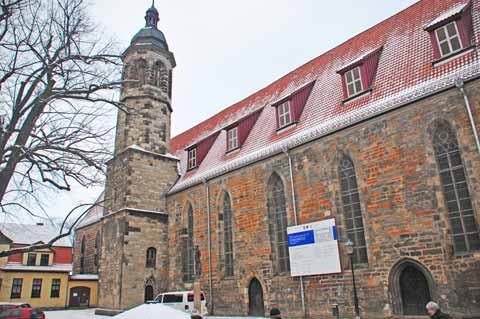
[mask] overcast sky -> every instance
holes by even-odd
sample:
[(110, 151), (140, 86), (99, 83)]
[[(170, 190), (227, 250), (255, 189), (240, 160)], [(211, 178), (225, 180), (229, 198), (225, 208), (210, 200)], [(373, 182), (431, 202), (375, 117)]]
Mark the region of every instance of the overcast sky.
[[(336, 1), (314, 0), (156, 0), (156, 6), (160, 14), (159, 28), (164, 32), (171, 50), (175, 55), (177, 63), (173, 80), (173, 135), (178, 134), (260, 89), (287, 73), (363, 31), (418, 1), (415, 0), (342, 0)], [(118, 41), (121, 48), (126, 48), (134, 34), (144, 26), (145, 11), (152, 3), (148, 0), (90, 0), (92, 14), (100, 26), (99, 32)], [(101, 189), (85, 189), (76, 188), (72, 192), (59, 194), (52, 201), (50, 215), (61, 215), (81, 201), (89, 201), (98, 195)]]

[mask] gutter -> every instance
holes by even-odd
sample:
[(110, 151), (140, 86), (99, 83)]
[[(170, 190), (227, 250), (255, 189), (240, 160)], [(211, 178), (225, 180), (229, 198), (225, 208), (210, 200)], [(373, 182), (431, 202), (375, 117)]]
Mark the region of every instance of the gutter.
[(480, 154), (480, 142), (478, 134), (476, 127), (475, 119), (474, 119), (472, 110), (468, 95), (466, 94), (464, 86), (465, 86), (464, 80), (460, 79), (455, 82), (456, 87), (459, 89), (463, 96), (465, 105), (470, 123), (471, 127), (474, 137), (478, 153), (479, 152)]
[(208, 182), (208, 180), (204, 180), (205, 188), (206, 186), (207, 202), (207, 220), (208, 254), (208, 264), (209, 286), (209, 296), (210, 314), (213, 314), (214, 309), (213, 294), (212, 272), (211, 253), (211, 220), (210, 197), (210, 192)]
[[(293, 168), (293, 161), (288, 148), (286, 148), (282, 151), (287, 155), (288, 159), (289, 166), (289, 170), (291, 189), (292, 204), (294, 212), (294, 219), (295, 225), (298, 225), (298, 217), (296, 200), (296, 196), (294, 183)], [(304, 315), (304, 319), (307, 319), (308, 317), (306, 306), (304, 286), (303, 276), (300, 276), (300, 286), (301, 296), (302, 308)]]

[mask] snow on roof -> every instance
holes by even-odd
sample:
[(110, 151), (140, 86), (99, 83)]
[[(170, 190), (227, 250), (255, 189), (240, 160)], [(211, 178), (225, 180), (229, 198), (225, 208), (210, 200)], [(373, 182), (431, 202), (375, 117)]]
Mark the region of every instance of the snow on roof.
[(3, 268), (2, 266), (1, 270), (6, 271), (25, 271), (48, 272), (66, 272), (68, 273), (72, 271), (72, 264), (56, 264), (49, 266), (29, 266), (18, 263), (7, 263)]
[(178, 157), (175, 156), (169, 153), (163, 154), (152, 152), (147, 150), (136, 144), (134, 144), (129, 146), (124, 150), (132, 149), (137, 150), (142, 152), (151, 154), (162, 157), (167, 158), (174, 160), (179, 160)]
[(104, 213), (104, 209), (105, 209), (103, 205), (104, 197), (104, 192), (102, 192), (96, 201), (98, 204), (89, 209), (89, 210), (84, 216), (78, 223), (75, 227), (75, 229), (78, 229), (95, 223), (101, 219), (103, 217)]
[(190, 319), (190, 315), (181, 311), (175, 309), (171, 307), (161, 304), (144, 304), (131, 309), (126, 311), (118, 315), (114, 316), (114, 318), (123, 319), (155, 319), (159, 318), (178, 319)]
[(371, 54), (381, 49), (379, 48), (374, 48), (372, 49), (368, 49), (358, 57), (352, 61), (347, 64), (342, 66), (339, 68), (338, 68), (337, 72), (341, 72), (341, 71), (346, 69), (352, 66), (361, 61), (367, 57)]
[[(466, 5), (469, 0), (422, 0), (408, 8), (307, 63), (252, 95), (172, 139), (171, 144), (171, 152), (181, 160), (179, 164), (181, 176), (170, 192), (174, 193), (202, 182), (206, 178), (215, 177), (281, 151), (287, 145), (299, 145), (300, 142), (314, 139), (362, 120), (389, 110), (452, 85), (458, 77), (471, 78), (479, 75), (477, 47), (451, 61), (440, 66), (433, 66), (434, 55), (429, 33), (423, 29), (424, 25), (450, 9)], [(378, 48), (382, 48), (372, 92), (368, 95), (345, 104), (341, 76), (336, 71)], [(316, 82), (297, 125), (285, 131), (277, 132), (275, 108), (271, 107), (280, 98), (288, 95), (314, 80)], [(258, 110), (262, 110), (259, 118), (239, 151), (226, 154), (226, 131), (221, 129)], [(220, 133), (202, 162), (195, 170), (187, 171), (187, 157), (186, 146), (194, 144), (216, 132)], [(473, 25), (475, 38), (473, 42), (478, 42), (480, 23), (480, 2), (474, 0), (472, 10)]]
[[(0, 223), (0, 232), (10, 239), (15, 244), (31, 245), (39, 242), (48, 243), (50, 240), (59, 235), (59, 229), (53, 226), (46, 224), (36, 224), (32, 225), (28, 224), (12, 223)], [(54, 244), (54, 246), (67, 247), (73, 247), (69, 237), (63, 237)]]
[(99, 278), (100, 277), (96, 274), (77, 274), (70, 276), (71, 281), (72, 280), (98, 280)]
[(425, 30), (437, 24), (442, 22), (455, 15), (461, 13), (464, 8), (468, 5), (468, 1), (467, 3), (460, 3), (452, 7), (451, 8), (440, 15), (425, 26)]

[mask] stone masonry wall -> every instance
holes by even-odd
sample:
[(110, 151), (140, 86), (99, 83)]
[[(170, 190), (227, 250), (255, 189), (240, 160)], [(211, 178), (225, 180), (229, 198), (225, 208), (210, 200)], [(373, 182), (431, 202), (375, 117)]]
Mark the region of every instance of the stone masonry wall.
[[(292, 150), (297, 205), (300, 224), (331, 218), (336, 218), (341, 240), (345, 236), (338, 170), (339, 161), (344, 154), (348, 155), (354, 162), (364, 220), (369, 264), (356, 266), (359, 296), (362, 312), (369, 318), (383, 318), (398, 314), (398, 283), (394, 280), (396, 267), (403, 261), (409, 260), (423, 268), (430, 283), (432, 298), (438, 301), (445, 310), (454, 314), (480, 314), (480, 252), (458, 255), (453, 252), (449, 223), (432, 145), (431, 128), (436, 120), (447, 120), (456, 132), (463, 159), (478, 225), (480, 218), (480, 156), (476, 148), (462, 97), (457, 88), (444, 92), (336, 133)], [(294, 224), (287, 155), (282, 154), (233, 172), (208, 182), (211, 202), (213, 301), (215, 315), (248, 313), (248, 284), (254, 276), (263, 286), (266, 311), (275, 305), (290, 318), (303, 318), (299, 282), (286, 274), (275, 273), (269, 237), (266, 201), (266, 183), (274, 171), (282, 178), (285, 187), (289, 226)], [(189, 201), (194, 207), (194, 231), (195, 243), (201, 250), (202, 274), (201, 279), (202, 289), (208, 293), (208, 258), (206, 185), (198, 185), (168, 197), (169, 227), (170, 289), (190, 289), (192, 284), (184, 283), (181, 271), (181, 236), (186, 226), (186, 206)], [(330, 317), (332, 304), (340, 304), (342, 317), (353, 315), (351, 273), (344, 245), (340, 244), (343, 273), (334, 275), (312, 276), (305, 278), (306, 302), (309, 318)], [(226, 278), (223, 273), (221, 223), (221, 198), (224, 191), (231, 195), (234, 220), (234, 278)], [(467, 84), (466, 90), (474, 110), (476, 121), (480, 124), (480, 80)]]
[[(124, 238), (124, 244), (122, 296), (122, 308), (127, 309), (144, 302), (144, 293), (146, 285), (151, 285), (153, 288), (154, 296), (167, 290), (168, 272), (168, 248), (167, 244), (168, 240), (168, 215), (152, 214), (144, 214), (133, 212), (129, 212), (127, 220), (127, 226)], [(156, 262), (154, 268), (146, 268), (146, 252), (149, 247), (156, 248)]]
[(106, 192), (106, 203), (107, 213), (115, 212), (126, 207), (159, 212), (165, 212), (166, 208), (166, 202), (165, 195), (177, 178), (177, 160), (159, 155), (140, 151), (133, 149), (130, 149), (120, 154), (113, 160), (109, 164), (107, 175)]
[(100, 308), (104, 308), (116, 310), (121, 310), (123, 273), (124, 249), (124, 240), (127, 227), (127, 212), (121, 212), (116, 214), (110, 215), (102, 220), (102, 246), (100, 262), (99, 281), (99, 289), (98, 304)]
[[(129, 53), (124, 60), (125, 66), (124, 77), (126, 83), (122, 90), (121, 101), (125, 103), (128, 113), (122, 111), (118, 111), (115, 150), (117, 154), (127, 147), (135, 144), (147, 150), (158, 153), (164, 154), (168, 152), (171, 133), (171, 116), (169, 84), (171, 80), (171, 71), (172, 67), (169, 61), (162, 54), (155, 51), (138, 49), (130, 49)], [(156, 66), (161, 70), (161, 83), (155, 83), (154, 76)], [(139, 62), (142, 62), (144, 71), (140, 70)], [(140, 79), (140, 72), (145, 74), (144, 78)]]

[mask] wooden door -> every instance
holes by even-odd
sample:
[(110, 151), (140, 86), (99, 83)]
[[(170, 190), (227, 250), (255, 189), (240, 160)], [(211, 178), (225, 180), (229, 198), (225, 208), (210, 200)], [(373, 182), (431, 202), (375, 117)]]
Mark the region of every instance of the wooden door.
[(145, 288), (144, 297), (144, 301), (145, 303), (154, 299), (154, 295), (153, 288), (151, 285), (147, 285)]
[(249, 316), (254, 316), (263, 317), (265, 314), (264, 306), (263, 291), (262, 287), (259, 281), (255, 278), (250, 282), (250, 283), (248, 291), (249, 295)]
[(69, 306), (72, 307), (89, 307), (90, 305), (90, 288), (86, 287), (75, 287), (70, 290), (70, 295)]
[(413, 266), (408, 266), (403, 271), (400, 277), (400, 285), (403, 307), (403, 311), (404, 315), (427, 315), (425, 305), (431, 300), (429, 286), (427, 280), (421, 271)]

